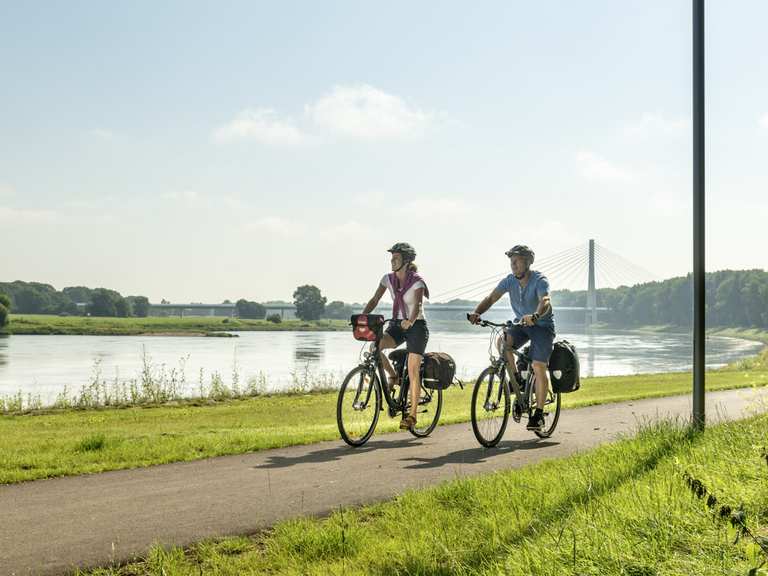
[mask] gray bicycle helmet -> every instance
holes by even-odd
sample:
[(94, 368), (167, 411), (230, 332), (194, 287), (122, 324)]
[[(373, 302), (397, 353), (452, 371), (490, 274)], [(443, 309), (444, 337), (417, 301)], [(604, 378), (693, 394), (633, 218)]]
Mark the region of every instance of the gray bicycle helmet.
[(511, 258), (513, 256), (524, 256), (528, 261), (529, 266), (534, 262), (535, 254), (528, 246), (524, 245), (516, 245), (504, 253), (505, 255)]
[(398, 242), (391, 247), (387, 252), (394, 253), (400, 253), (405, 261), (409, 262), (415, 260), (416, 256), (416, 252), (414, 248), (408, 243), (404, 242)]

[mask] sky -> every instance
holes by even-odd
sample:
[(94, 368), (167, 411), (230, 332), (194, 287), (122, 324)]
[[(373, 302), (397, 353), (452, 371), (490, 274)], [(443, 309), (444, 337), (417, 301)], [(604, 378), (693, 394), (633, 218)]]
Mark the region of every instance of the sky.
[[(415, 245), (421, 272), (435, 295), (509, 269), (504, 251), (518, 242), (532, 246), (540, 259), (594, 240), (660, 279), (688, 273), (692, 268), (691, 9), (689, 1), (480, 2), (388, 2), (8, 2), (0, 2), (0, 281), (27, 280), (63, 286), (104, 286), (157, 301), (290, 300), (297, 285), (315, 283), (329, 300), (366, 301), (389, 266), (388, 246), (403, 240)], [(768, 2), (707, 2), (707, 269), (768, 268), (764, 227), (768, 219), (768, 63), (764, 24), (768, 19)], [(584, 288), (584, 275), (552, 288)]]

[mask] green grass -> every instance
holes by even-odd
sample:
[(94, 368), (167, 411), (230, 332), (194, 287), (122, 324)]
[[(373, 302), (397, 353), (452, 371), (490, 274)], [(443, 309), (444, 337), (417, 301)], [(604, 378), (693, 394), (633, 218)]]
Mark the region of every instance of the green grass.
[[(392, 574), (553, 576), (558, 575), (694, 576), (745, 575), (768, 557), (751, 538), (741, 535), (728, 522), (741, 507), (744, 525), (757, 537), (768, 537), (768, 415), (750, 419), (709, 428), (701, 435), (671, 423), (644, 428), (637, 436), (589, 452), (528, 467), (467, 479), (458, 479), (430, 489), (406, 492), (392, 501), (356, 509), (341, 510), (324, 519), (305, 518), (284, 522), (255, 537), (233, 537), (199, 543), (187, 549), (154, 547), (143, 562), (93, 571), (92, 575), (153, 575), (174, 576), (206, 574), (232, 575), (247, 574), (388, 575)], [(710, 510), (705, 500), (694, 497), (685, 476), (697, 479), (718, 501)], [(725, 505), (733, 512), (718, 516)]]
[[(338, 439), (335, 417), (336, 393), (305, 394), (265, 396), (220, 402), (183, 402), (171, 406), (45, 411), (0, 416), (0, 483), (11, 483), (42, 478), (138, 467)], [(581, 391), (563, 396), (565, 408), (636, 399), (691, 393), (691, 375), (683, 373), (583, 379)], [(736, 372), (708, 372), (707, 387), (711, 390), (768, 385), (768, 371)], [(469, 420), (470, 383), (463, 391), (453, 386), (446, 394), (441, 425)], [(376, 434), (395, 431), (399, 421), (381, 415)], [(82, 449), (98, 443), (98, 449)]]
[(321, 320), (315, 321), (285, 320), (280, 323), (274, 323), (263, 320), (252, 320), (233, 318), (209, 317), (186, 317), (111, 318), (43, 315), (20, 315), (14, 314), (9, 317), (10, 322), (5, 329), (10, 334), (60, 335), (132, 335), (155, 334), (188, 335), (209, 335), (226, 331), (337, 331), (349, 329), (348, 320)]

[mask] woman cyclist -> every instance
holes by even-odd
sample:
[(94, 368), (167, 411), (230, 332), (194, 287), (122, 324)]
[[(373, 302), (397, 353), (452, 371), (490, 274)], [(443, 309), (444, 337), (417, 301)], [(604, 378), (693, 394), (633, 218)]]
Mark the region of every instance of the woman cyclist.
[(425, 282), (417, 273), (417, 267), (415, 263), (416, 251), (409, 243), (399, 242), (390, 248), (392, 272), (384, 275), (373, 296), (363, 310), (362, 314), (369, 314), (375, 309), (385, 291), (389, 291), (393, 301), (392, 321), (382, 337), (380, 344), (382, 364), (389, 380), (388, 385), (391, 392), (398, 380), (398, 376), (385, 354), (386, 350), (395, 348), (405, 342), (408, 354), (407, 366), (410, 383), (410, 414), (404, 417), (400, 424), (400, 429), (411, 429), (416, 425), (418, 402), (420, 395), (420, 367), (429, 337), (429, 332), (423, 310), (423, 297), (429, 298), (429, 291)]

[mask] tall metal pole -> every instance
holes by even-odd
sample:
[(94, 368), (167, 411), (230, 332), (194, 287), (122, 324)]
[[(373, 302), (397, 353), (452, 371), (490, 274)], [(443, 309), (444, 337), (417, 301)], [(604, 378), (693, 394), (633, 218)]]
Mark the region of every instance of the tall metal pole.
[(693, 218), (693, 282), (694, 286), (693, 359), (693, 395), (692, 422), (696, 428), (703, 429), (705, 421), (705, 236), (705, 96), (704, 19), (704, 0), (693, 0)]

